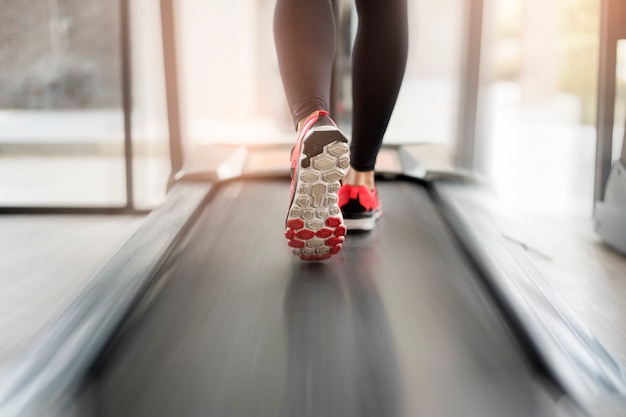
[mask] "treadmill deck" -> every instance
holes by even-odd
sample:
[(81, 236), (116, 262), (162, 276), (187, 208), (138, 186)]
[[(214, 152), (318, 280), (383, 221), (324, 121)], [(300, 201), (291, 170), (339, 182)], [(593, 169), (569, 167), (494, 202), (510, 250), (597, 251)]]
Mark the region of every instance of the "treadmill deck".
[(194, 225), (164, 263), (161, 272), (101, 360), (85, 389), (91, 400), (86, 411), (101, 416), (435, 416), (505, 416), (551, 415), (553, 406), (539, 377), (532, 371), (478, 277), (437, 212), (426, 189), (411, 182), (382, 182), (378, 185), (385, 213), (373, 233), (348, 234), (342, 252), (325, 262), (305, 262), (290, 253), (283, 234), (289, 184), (281, 180), (237, 180), (220, 185)]

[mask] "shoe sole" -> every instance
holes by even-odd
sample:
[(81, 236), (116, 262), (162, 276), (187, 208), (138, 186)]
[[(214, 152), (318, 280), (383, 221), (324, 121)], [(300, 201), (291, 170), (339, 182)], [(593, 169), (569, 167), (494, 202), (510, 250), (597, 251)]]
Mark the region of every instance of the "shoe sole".
[(377, 211), (379, 212), (374, 213), (372, 217), (363, 218), (355, 219), (344, 218), (345, 227), (346, 227), (348, 231), (370, 231), (374, 229), (377, 221), (381, 218), (382, 214), (381, 210)]
[(339, 130), (333, 127), (321, 126), (310, 132), (303, 140), (295, 175), (294, 193), (287, 216), (285, 237), (294, 254), (305, 260), (326, 260), (340, 251), (347, 231), (338, 204), (338, 193), (341, 181), (345, 175), (350, 163), (348, 141)]

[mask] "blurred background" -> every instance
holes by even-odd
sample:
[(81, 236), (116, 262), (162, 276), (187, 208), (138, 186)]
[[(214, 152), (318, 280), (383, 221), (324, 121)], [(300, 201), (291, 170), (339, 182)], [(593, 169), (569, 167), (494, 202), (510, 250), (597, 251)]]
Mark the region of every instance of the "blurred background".
[[(120, 13), (118, 2), (66, 0), (4, 0), (0, 24), (0, 206), (117, 206), (125, 203)], [(599, 0), (563, 0), (552, 2), (533, 0), (486, 0), (483, 26), (479, 120), (477, 130), (476, 169), (510, 205), (519, 209), (589, 217), (593, 206), (593, 188), (596, 93), (599, 32)], [(277, 65), (272, 36), (273, 0), (242, 0), (232, 4), (214, 0), (183, 0), (175, 2), (182, 128), (187, 153), (198, 143), (257, 143), (294, 141)], [(387, 143), (428, 142), (442, 144), (454, 154), (463, 48), (464, 0), (418, 0), (410, 2), (410, 55), (405, 81), (386, 139)], [(166, 178), (169, 174), (168, 135), (159, 4), (149, 0), (130, 1), (130, 30), (132, 65), (132, 138), (134, 158), (134, 197), (137, 207), (152, 208), (164, 199)], [(343, 82), (340, 120), (349, 124), (350, 97), (349, 82)], [(625, 94), (619, 94), (615, 126), (623, 127)], [(618, 75), (620, 91), (624, 91), (626, 64), (622, 53)], [(619, 149), (622, 134), (616, 132), (615, 149)]]
[[(0, 369), (18, 355), (36, 333), (50, 323), (144, 219), (140, 216), (24, 216), (21, 208), (119, 208), (152, 209), (164, 201), (171, 168), (160, 2), (152, 0), (128, 0), (128, 38), (124, 37), (121, 2), (106, 0), (0, 0), (0, 208), (14, 208), (14, 216), (0, 216), (0, 321), (0, 334), (6, 335), (0, 347)], [(500, 208), (530, 221), (504, 220), (508, 237), (524, 244), (540, 269), (598, 337), (626, 361), (626, 346), (623, 328), (626, 260), (601, 245), (593, 230), (594, 189), (600, 0), (484, 0), (474, 172), (499, 195)], [(192, 154), (197, 145), (209, 143), (246, 144), (293, 143), (295, 136), (283, 92), (274, 49), (272, 23), (275, 0), (173, 0), (180, 103), (180, 123), (184, 157)], [(405, 79), (385, 143), (435, 143), (440, 164), (452, 166), (459, 134), (459, 106), (462, 88), (467, 0), (409, 0), (410, 40), (409, 59)], [(613, 160), (618, 158), (626, 112), (626, 45), (619, 43)], [(337, 81), (336, 119), (350, 130), (349, 41), (337, 56), (342, 76)], [(123, 39), (129, 39), (130, 67), (123, 71)], [(355, 35), (355, 13), (348, 23), (347, 39)], [(123, 81), (131, 80), (130, 101), (125, 101)], [(133, 165), (125, 162), (129, 137)]]

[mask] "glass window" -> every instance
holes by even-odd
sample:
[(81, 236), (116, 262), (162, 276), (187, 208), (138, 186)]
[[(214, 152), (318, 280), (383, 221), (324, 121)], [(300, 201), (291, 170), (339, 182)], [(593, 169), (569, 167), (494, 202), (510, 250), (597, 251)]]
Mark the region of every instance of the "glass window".
[(0, 206), (58, 206), (125, 205), (125, 191), (123, 147), (123, 113), (121, 107), (120, 32), (118, 2), (95, 0), (87, 2), (75, 0), (9, 0), (4, 2), (0, 20)]
[(184, 136), (190, 143), (186, 148), (187, 152), (195, 146), (190, 144), (213, 143), (269, 143), (293, 141), (293, 130), (283, 93), (274, 46), (272, 24), (273, 20), (274, 2), (254, 0), (242, 0), (235, 2), (227, 2), (219, 0), (209, 0), (201, 2), (176, 2), (180, 71), (181, 102)]
[(596, 137), (595, 124), (599, 34), (599, 0), (567, 0), (556, 2), (540, 2), (528, 0), (491, 0), (485, 2), (485, 16), (483, 38), (483, 82), (481, 107), (485, 129), (479, 133), (480, 145), (479, 152), (480, 168), (511, 208), (534, 212), (590, 216), (592, 211)]
[[(15, 1), (5, 7), (0, 18), (0, 206), (122, 207), (126, 205), (126, 179), (122, 98), (121, 25), (119, 1), (37, 0)], [(132, 96), (133, 194), (135, 208), (152, 208), (163, 200), (169, 168), (167, 115), (165, 102), (161, 26), (158, 2), (147, 0), (129, 1)]]
[(422, 142), (442, 144), (449, 149), (453, 148), (457, 133), (460, 78), (462, 55), (465, 8), (466, 0), (444, 0), (438, 1), (418, 0), (409, 2), (409, 53), (406, 72), (401, 91), (387, 132), (386, 143), (411, 143)]
[[(177, 4), (181, 57), (181, 85), (185, 135), (193, 143), (218, 142), (257, 143), (294, 142), (293, 127), (284, 96), (275, 52), (272, 26), (275, 1), (243, 0), (236, 2), (208, 0), (203, 2), (181, 2)], [(386, 138), (386, 143), (414, 142), (420, 141), (450, 144), (455, 140), (463, 18), (463, 0), (409, 1), (410, 37), (410, 49), (406, 76)], [(349, 83), (350, 78), (342, 80), (343, 100), (341, 106), (344, 116), (340, 122), (349, 123), (351, 103)], [(357, 12), (353, 9), (351, 18), (353, 35)], [(349, 59), (343, 56), (342, 65), (349, 66)]]

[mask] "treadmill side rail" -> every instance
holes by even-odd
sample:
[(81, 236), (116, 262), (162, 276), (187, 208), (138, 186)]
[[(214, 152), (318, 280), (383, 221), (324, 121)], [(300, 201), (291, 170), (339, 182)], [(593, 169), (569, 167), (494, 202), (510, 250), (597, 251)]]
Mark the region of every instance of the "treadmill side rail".
[(44, 333), (31, 350), (27, 351), (15, 368), (0, 377), (0, 416), (65, 416), (72, 415), (68, 409), (81, 378), (88, 372), (96, 358), (106, 346), (122, 320), (151, 281), (162, 261), (196, 218), (200, 207), (209, 196), (213, 187), (212, 183), (175, 184), (163, 205), (153, 211), (134, 234), (89, 282), (83, 290)]
[(618, 361), (609, 353), (583, 324), (549, 284), (520, 245), (505, 238), (494, 220), (494, 216), (487, 207), (488, 197), (484, 191), (477, 188), (447, 183), (433, 184), (433, 193), (441, 206), (444, 216), (461, 241), (466, 251), (475, 259), (488, 285), (501, 301), (510, 319), (528, 339), (521, 341), (559, 386), (590, 415), (622, 415), (626, 405), (626, 374)]
[(619, 160), (614, 163), (610, 173), (606, 188), (604, 201), (598, 201), (595, 205), (594, 227), (596, 232), (601, 236), (605, 243), (626, 256), (626, 166), (623, 161)]

